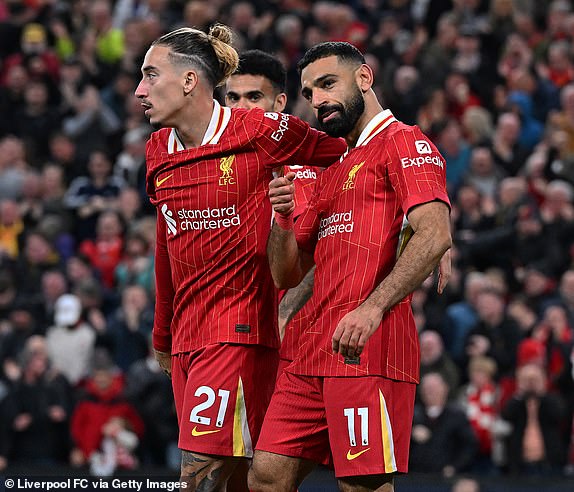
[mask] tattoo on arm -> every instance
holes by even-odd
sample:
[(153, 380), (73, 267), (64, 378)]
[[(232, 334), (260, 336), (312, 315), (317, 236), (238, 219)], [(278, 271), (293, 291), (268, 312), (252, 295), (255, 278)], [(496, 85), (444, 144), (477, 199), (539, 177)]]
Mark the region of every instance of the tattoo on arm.
[(224, 463), (222, 460), (216, 460), (198, 456), (190, 452), (182, 451), (181, 481), (185, 482), (189, 485), (189, 490), (194, 490), (197, 492), (209, 492), (218, 490), (222, 470)]
[(297, 312), (304, 306), (311, 296), (313, 292), (315, 267), (313, 267), (305, 276), (299, 285), (296, 287), (289, 289), (281, 301), (279, 307), (279, 317), (286, 322), (285, 324), (290, 321)]

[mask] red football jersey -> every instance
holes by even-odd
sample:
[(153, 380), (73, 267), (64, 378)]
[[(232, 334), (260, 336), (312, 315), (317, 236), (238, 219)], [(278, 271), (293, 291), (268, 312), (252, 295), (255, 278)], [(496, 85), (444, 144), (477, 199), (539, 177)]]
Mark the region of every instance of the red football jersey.
[(175, 353), (191, 351), (211, 343), (226, 342), (278, 346), (276, 296), (266, 256), (266, 245), (270, 228), (271, 208), (267, 195), (272, 168), (291, 162), (312, 163), (328, 165), (337, 159), (345, 149), (344, 142), (312, 129), (308, 124), (290, 115), (251, 110), (233, 110), (222, 107), (215, 100), (212, 118), (201, 145), (185, 150), (174, 129), (166, 128), (153, 133), (147, 144), (147, 192), (158, 211), (156, 257), (156, 300), (153, 342), (157, 350)]
[(314, 252), (316, 266), (313, 296), (292, 322), (294, 330), (303, 330), (296, 359), (288, 370), (295, 373), (317, 376), (349, 376), (378, 375), (409, 382), (419, 382), (419, 344), (409, 296), (385, 313), (381, 325), (369, 339), (360, 357), (348, 360), (332, 352), (332, 336), (340, 319), (363, 302), (393, 268), (402, 242), (403, 218), (413, 206), (438, 199), (450, 205), (446, 191), (445, 162), (435, 147), (418, 128), (399, 123), (386, 109), (373, 118), (362, 133), (355, 147), (343, 155), (340, 162), (326, 170), (320, 176), (308, 209), (294, 225), (300, 248)]

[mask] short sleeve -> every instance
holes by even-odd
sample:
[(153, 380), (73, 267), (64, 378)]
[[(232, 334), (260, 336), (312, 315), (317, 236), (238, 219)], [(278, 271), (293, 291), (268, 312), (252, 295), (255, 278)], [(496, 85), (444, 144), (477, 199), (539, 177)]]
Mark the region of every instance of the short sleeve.
[(319, 227), (320, 224), (317, 205), (320, 199), (318, 190), (320, 189), (320, 178), (316, 182), (314, 190), (306, 206), (297, 218), (294, 228), (297, 242), (299, 248), (313, 255), (318, 239)]
[(437, 200), (442, 201), (451, 207), (446, 188), (446, 164), (444, 159), (432, 142), (422, 133), (418, 127), (406, 127), (395, 132), (388, 137), (389, 139), (385, 144), (388, 156), (388, 174), (394, 189), (397, 193), (404, 213), (408, 214), (409, 210), (417, 205)]
[(295, 162), (300, 165), (310, 165), (326, 167), (337, 161), (347, 148), (344, 140), (338, 138), (330, 137), (324, 133), (314, 129), (306, 122), (292, 115), (273, 112), (258, 112), (257, 116), (261, 119), (255, 141), (259, 152), (264, 156), (267, 167), (274, 168), (283, 165), (288, 165)]

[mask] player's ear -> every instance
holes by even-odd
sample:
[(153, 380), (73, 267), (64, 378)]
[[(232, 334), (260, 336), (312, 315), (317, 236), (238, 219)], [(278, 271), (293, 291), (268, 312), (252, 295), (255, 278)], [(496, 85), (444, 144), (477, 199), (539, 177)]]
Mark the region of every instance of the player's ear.
[(198, 77), (196, 72), (191, 70), (189, 70), (184, 73), (184, 83), (183, 81), (184, 94), (188, 94), (193, 91), (193, 90), (196, 86), (198, 82)]
[(286, 106), (287, 98), (286, 94), (284, 93), (279, 93), (275, 98), (274, 106), (273, 110), (276, 112), (283, 112)]
[(357, 70), (355, 74), (356, 74), (356, 81), (359, 88), (365, 94), (372, 86), (374, 82), (374, 75), (372, 70), (370, 66), (366, 64), (362, 64)]

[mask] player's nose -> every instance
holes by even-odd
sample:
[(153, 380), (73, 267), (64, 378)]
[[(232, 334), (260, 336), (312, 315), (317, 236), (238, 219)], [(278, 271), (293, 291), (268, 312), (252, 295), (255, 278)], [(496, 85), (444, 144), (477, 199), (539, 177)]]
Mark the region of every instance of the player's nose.
[(144, 80), (141, 80), (138, 85), (135, 91), (135, 96), (139, 98), (143, 98), (147, 96), (148, 91), (145, 83)]
[(242, 98), (239, 99), (235, 105), (235, 107), (243, 109), (251, 109), (253, 108), (253, 104), (252, 106), (247, 99), (242, 97)]

